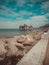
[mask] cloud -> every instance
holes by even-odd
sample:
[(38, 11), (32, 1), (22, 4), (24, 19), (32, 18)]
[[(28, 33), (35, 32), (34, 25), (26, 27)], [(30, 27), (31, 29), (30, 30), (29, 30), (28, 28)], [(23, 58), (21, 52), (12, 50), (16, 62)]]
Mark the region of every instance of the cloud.
[(2, 19), (4, 22), (6, 20), (7, 21), (12, 19), (0, 17), (0, 23)]
[[(15, 18), (21, 18), (22, 15), (20, 15), (20, 13), (18, 13), (11, 10), (10, 8), (7, 8), (6, 6), (2, 6), (2, 9), (0, 11), (2, 12), (0, 14), (5, 16), (9, 16), (9, 17), (14, 18), (15, 17)], [(2, 10), (2, 9), (4, 9)], [(4, 10), (4, 11), (3, 11)]]
[[(21, 19), (24, 19), (24, 14), (25, 16), (30, 16), (31, 17), (30, 15), (34, 15), (35, 14), (29, 11), (26, 10), (21, 10), (18, 13), (13, 11), (11, 9), (6, 7), (6, 6), (2, 6), (2, 9), (0, 11), (2, 12), (0, 13), (1, 15), (8, 16), (8, 17), (13, 18), (15, 17), (16, 19), (20, 19), (21, 18)], [(4, 9), (2, 10), (2, 9)], [(3, 10), (5, 10), (3, 11)]]
[(4, 10), (4, 11), (0, 9), (1, 13), (0, 14), (5, 16), (16, 17), (14, 16), (12, 15), (14, 14), (10, 14), (10, 12), (6, 10)]
[(46, 14), (44, 15), (48, 17), (49, 17), (49, 13), (48, 13)]
[[(46, 24), (49, 24), (48, 19), (44, 16), (35, 16), (31, 17), (31, 18), (26, 20), (24, 19), (19, 19), (15, 21), (11, 22), (11, 21), (4, 22), (0, 22), (0, 28), (18, 28), (19, 26), (24, 24), (31, 25), (34, 27), (38, 27), (42, 26)], [(11, 25), (10, 26), (10, 24), (11, 24)]]
[(28, 16), (33, 14), (34, 13), (24, 10), (22, 10), (18, 13), (23, 16), (24, 15), (28, 15)]
[(19, 6), (23, 6), (27, 1), (30, 1), (28, 0), (16, 0), (16, 4)]
[(49, 1), (46, 1), (41, 4), (41, 9), (43, 9), (47, 11), (49, 11)]
[(9, 21), (13, 22), (14, 20), (10, 18), (6, 18), (0, 17), (0, 22), (8, 22)]
[(18, 16), (18, 13), (17, 13), (13, 11), (9, 8), (5, 7), (7, 6), (2, 6), (2, 8), (8, 12), (10, 12), (10, 14), (12, 14), (14, 16)]
[(44, 0), (30, 0), (32, 3), (41, 2)]
[[(16, 22), (12, 22), (8, 21), (10, 22), (0, 22), (0, 29), (1, 29), (4, 28), (2, 29), (7, 28), (17, 28), (17, 23)], [(11, 24), (11, 25), (10, 26), (10, 24)]]
[(49, 13), (46, 13), (45, 15), (48, 20), (49, 20)]
[(49, 23), (47, 18), (44, 16), (33, 16), (32, 18), (28, 19), (29, 24), (33, 26), (34, 27), (39, 27)]
[(23, 19), (19, 19), (14, 21), (13, 22), (9, 20), (10, 21), (0, 22), (0, 29), (3, 29), (6, 28), (4, 29), (9, 28), (19, 28), (20, 25), (27, 24), (29, 25), (30, 22), (29, 21), (27, 22), (28, 21)]
[[(0, 16), (0, 28), (16, 28), (17, 27), (18, 29), (19, 25), (21, 25), (22, 24), (23, 25), (25, 23), (25, 24), (32, 25), (33, 27), (39, 27), (39, 26), (42, 26), (48, 23), (48, 18), (47, 17), (49, 17), (49, 15), (48, 12), (47, 12), (47, 14), (45, 14), (45, 9), (46, 11), (49, 11), (49, 1), (46, 1), (46, 0), (5, 0), (6, 2), (3, 3), (2, 5), (0, 4), (1, 9), (0, 9), (0, 15), (9, 16), (6, 18), (5, 17), (2, 17)], [(8, 5), (9, 6), (9, 3), (13, 1), (16, 1), (16, 6), (15, 6), (16, 8), (14, 8), (12, 9), (12, 7), (9, 8), (9, 7), (5, 6)], [(40, 8), (38, 8), (38, 6), (36, 7), (37, 4), (36, 4), (36, 2), (41, 2), (41, 7)], [(37, 11), (39, 11), (40, 12), (41, 11), (42, 14), (44, 14), (44, 15), (41, 15), (39, 14), (39, 16), (36, 16), (36, 14), (38, 14), (38, 12)], [(30, 16), (28, 19), (26, 19), (24, 18), (25, 16)], [(21, 9), (21, 6), (22, 6), (22, 8), (24, 7), (24, 10)], [(19, 10), (19, 12), (15, 12), (16, 9), (17, 9), (17, 11)], [(13, 18), (17, 18), (15, 20)], [(25, 6), (24, 4), (26, 4)], [(41, 9), (40, 11), (39, 9)], [(4, 4), (4, 3), (6, 3)], [(36, 10), (37, 9), (37, 11)], [(32, 15), (32, 17), (31, 16)], [(33, 16), (33, 15), (35, 15)], [(10, 17), (8, 18), (8, 17)], [(3, 0), (2, 0), (3, 1)], [(0, 1), (1, 2), (1, 1)], [(40, 3), (39, 3), (40, 4)], [(35, 5), (35, 6), (34, 5)], [(18, 8), (17, 8), (18, 7)], [(35, 8), (34, 7), (35, 7)], [(20, 9), (19, 8), (20, 8)], [(33, 12), (34, 12), (34, 13)], [(11, 25), (10, 25), (11, 24)]]
[(42, 2), (44, 0), (16, 0), (16, 5), (21, 6), (23, 6), (25, 3), (30, 2), (33, 4), (29, 4), (27, 5), (31, 7), (35, 4), (34, 3), (38, 2)]
[(32, 4), (29, 3), (26, 5), (32, 8), (34, 5), (35, 4), (30, 3)]

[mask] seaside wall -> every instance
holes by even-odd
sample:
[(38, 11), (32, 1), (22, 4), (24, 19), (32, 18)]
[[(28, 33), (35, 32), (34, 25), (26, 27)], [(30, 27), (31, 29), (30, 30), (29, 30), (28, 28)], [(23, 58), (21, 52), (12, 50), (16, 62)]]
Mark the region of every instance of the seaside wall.
[[(48, 34), (49, 34), (49, 32), (47, 34), (46, 38), (43, 37), (43, 38), (41, 37), (41, 40), (40, 41), (39, 40), (37, 44), (16, 65), (43, 65), (43, 62), (45, 58), (46, 48), (47, 48), (47, 44), (48, 44)], [(43, 35), (42, 35), (43, 36)]]

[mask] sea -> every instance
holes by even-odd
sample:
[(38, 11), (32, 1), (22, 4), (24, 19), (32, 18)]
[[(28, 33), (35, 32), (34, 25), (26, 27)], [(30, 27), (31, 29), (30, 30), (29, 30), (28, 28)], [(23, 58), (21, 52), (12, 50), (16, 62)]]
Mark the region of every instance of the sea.
[(0, 29), (0, 38), (3, 37), (12, 37), (18, 35), (25, 35), (31, 32), (32, 31), (24, 31), (17, 29)]

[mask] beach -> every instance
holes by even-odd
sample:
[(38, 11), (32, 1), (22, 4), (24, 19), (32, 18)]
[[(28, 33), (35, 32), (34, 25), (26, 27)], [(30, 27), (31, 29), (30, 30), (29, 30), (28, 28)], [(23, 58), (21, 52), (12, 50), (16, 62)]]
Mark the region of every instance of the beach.
[(21, 35), (23, 34), (19, 35), (17, 35), (10, 37), (1, 37), (0, 40), (0, 65), (15, 65), (20, 61), (23, 56), (25, 56), (26, 53), (35, 45), (36, 45), (36, 44), (41, 38), (42, 33), (43, 35), (44, 30), (38, 29), (37, 31), (28, 33), (24, 35), (25, 34)]

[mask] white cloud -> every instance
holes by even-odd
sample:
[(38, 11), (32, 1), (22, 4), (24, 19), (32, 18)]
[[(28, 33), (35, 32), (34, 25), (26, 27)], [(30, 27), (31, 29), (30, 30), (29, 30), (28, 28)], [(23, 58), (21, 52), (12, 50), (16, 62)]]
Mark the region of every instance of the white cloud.
[(42, 2), (44, 0), (16, 0), (16, 5), (21, 6), (22, 6), (27, 2), (32, 2), (32, 4), (27, 4), (31, 7), (35, 5), (33, 4), (37, 2)]
[(34, 5), (35, 4), (28, 4), (26, 5), (32, 8)]
[(11, 22), (13, 21), (10, 21), (0, 22), (0, 29), (4, 28), (2, 29), (7, 28), (19, 28), (19, 26), (25, 24), (29, 25), (30, 24), (29, 20), (27, 23), (27, 20), (22, 19), (18, 19), (18, 20)]
[(32, 25), (34, 27), (38, 27), (42, 26), (46, 24), (48, 24), (48, 19), (44, 16), (35, 16), (33, 17), (28, 20), (30, 25)]
[(3, 28), (3, 29), (6, 28), (17, 28), (17, 23), (16, 22), (12, 22), (8, 21), (10, 22), (0, 22), (0, 29)]
[(26, 0), (16, 0), (17, 5), (20, 6), (24, 5), (25, 1)]
[(49, 22), (49, 13), (46, 13), (45, 15)]
[[(21, 19), (11, 22), (11, 21), (4, 22), (0, 22), (0, 28), (18, 28), (19, 26), (24, 24), (31, 25), (34, 27), (37, 27), (42, 26), (46, 24), (48, 24), (48, 19), (44, 16), (35, 16), (31, 17), (31, 18), (27, 20)], [(10, 24), (11, 24), (11, 25), (10, 26)]]
[(7, 10), (2, 11), (4, 10), (0, 10), (2, 12), (0, 14), (3, 15), (12, 17), (16, 17), (12, 15), (14, 14), (10, 14)]
[(13, 20), (9, 18), (6, 18), (0, 17), (0, 22), (11, 21)]
[(41, 9), (44, 9), (49, 11), (49, 1), (46, 1), (41, 4)]
[(24, 10), (22, 11), (20, 11), (19, 14), (22, 15), (32, 15), (32, 12), (31, 12)]
[(2, 6), (2, 8), (8, 12), (10, 12), (12, 16), (16, 16), (14, 17), (19, 16), (19, 13), (17, 13), (13, 11), (9, 8), (5, 7), (7, 6)]
[(49, 17), (49, 13), (48, 13), (44, 15), (47, 17)]
[[(23, 15), (28, 15), (29, 17), (30, 15), (35, 15), (36, 14), (25, 10), (22, 11), (22, 10), (19, 13), (17, 13), (8, 8), (6, 6), (2, 6), (3, 10), (2, 9), (0, 10), (1, 11), (1, 15), (10, 16), (10, 17), (14, 17), (17, 18), (17, 21), (18, 19), (23, 19)], [(4, 10), (4, 11), (3, 11)]]
[(44, 0), (30, 0), (32, 3), (41, 2)]

